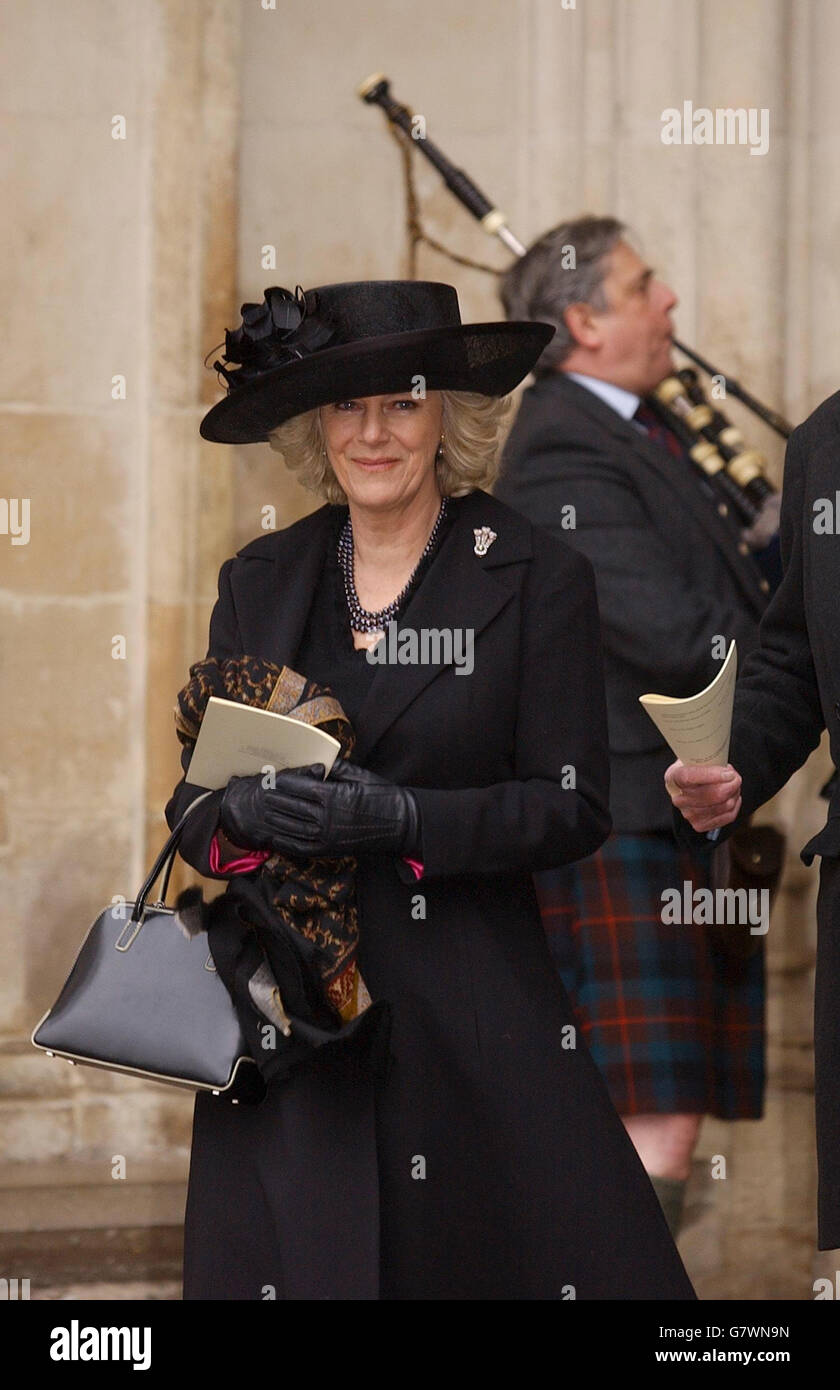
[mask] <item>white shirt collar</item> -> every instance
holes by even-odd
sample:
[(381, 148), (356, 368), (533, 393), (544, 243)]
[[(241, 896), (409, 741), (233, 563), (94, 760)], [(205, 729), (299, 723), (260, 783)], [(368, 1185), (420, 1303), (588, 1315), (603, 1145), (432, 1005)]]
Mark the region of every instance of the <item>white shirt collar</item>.
[(632, 419), (640, 403), (640, 397), (610, 382), (584, 374), (573, 372), (569, 372), (565, 374), (599, 397), (623, 418), (628, 421)]

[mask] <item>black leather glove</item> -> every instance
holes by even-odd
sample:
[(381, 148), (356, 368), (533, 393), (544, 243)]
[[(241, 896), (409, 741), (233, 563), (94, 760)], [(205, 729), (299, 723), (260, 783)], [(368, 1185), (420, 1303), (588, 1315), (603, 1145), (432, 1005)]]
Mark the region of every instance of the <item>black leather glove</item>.
[(410, 789), (397, 786), (377, 774), (345, 760), (336, 760), (331, 770), (327, 785), (333, 782), (354, 785), (361, 790), (366, 788), (370, 795), (365, 799), (366, 809), (371, 812), (378, 805), (383, 804), (385, 791), (391, 792), (392, 796), (399, 799), (400, 809), (405, 818), (405, 833), (395, 852), (413, 858), (422, 859), (422, 843), (420, 811), (417, 801)]
[(244, 848), (267, 849), (299, 857), (331, 857), (376, 852), (421, 857), (420, 811), (412, 792), (347, 761), (337, 761), (326, 782), (322, 763), (277, 773), (274, 788), (262, 786), (262, 775), (230, 779), (220, 806), (220, 824), (231, 843)]
[(232, 777), (228, 783), (220, 805), (219, 822), (225, 835), (234, 846), (249, 849), (272, 849), (272, 832), (266, 820), (267, 804), (266, 799), (271, 789), (264, 787), (262, 773), (244, 777)]
[[(257, 844), (256, 834), (262, 846), (297, 857), (336, 857), (366, 853), (389, 853), (419, 858), (421, 848), (419, 807), (411, 791), (354, 765), (338, 761), (327, 780), (323, 780), (323, 764), (277, 773), (274, 789), (262, 789), (259, 778), (230, 780), (258, 783), (258, 789), (233, 792), (230, 809), (237, 807), (236, 832), (231, 818), (230, 837), (236, 843)], [(248, 840), (237, 839), (235, 835), (250, 835)]]

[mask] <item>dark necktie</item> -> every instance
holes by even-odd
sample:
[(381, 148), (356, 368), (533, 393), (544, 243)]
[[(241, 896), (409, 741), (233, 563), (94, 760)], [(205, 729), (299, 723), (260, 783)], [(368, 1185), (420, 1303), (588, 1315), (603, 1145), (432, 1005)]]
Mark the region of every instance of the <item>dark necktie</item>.
[(663, 424), (657, 415), (643, 399), (639, 404), (632, 418), (641, 425), (650, 439), (665, 448), (672, 457), (676, 458), (685, 459), (686, 452), (677, 436)]
[[(676, 435), (661, 421), (656, 413), (642, 400), (634, 413), (633, 419), (643, 427), (649, 439), (664, 448), (673, 458), (689, 462), (703, 493), (713, 503), (718, 514), (725, 519), (729, 514), (729, 507), (716, 492), (698, 464), (694, 463)], [(775, 550), (771, 555), (764, 551), (760, 554), (766, 558), (766, 565), (760, 558), (757, 562), (763, 576), (759, 582), (763, 593), (778, 584), (781, 575)], [(736, 528), (738, 549), (741, 555), (746, 556), (750, 550), (740, 533), (741, 529), (734, 516), (729, 517), (729, 528), (734, 523)], [(774, 541), (768, 551), (775, 545)]]

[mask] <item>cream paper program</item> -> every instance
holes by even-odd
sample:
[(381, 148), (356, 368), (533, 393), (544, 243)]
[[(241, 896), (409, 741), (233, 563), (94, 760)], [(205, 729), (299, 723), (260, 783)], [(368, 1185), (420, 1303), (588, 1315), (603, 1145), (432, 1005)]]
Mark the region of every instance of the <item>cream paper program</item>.
[(639, 696), (640, 702), (675, 754), (684, 764), (705, 765), (726, 765), (728, 758), (737, 665), (736, 642), (732, 640), (724, 662), (716, 678), (703, 690), (694, 696), (678, 698), (655, 694)]

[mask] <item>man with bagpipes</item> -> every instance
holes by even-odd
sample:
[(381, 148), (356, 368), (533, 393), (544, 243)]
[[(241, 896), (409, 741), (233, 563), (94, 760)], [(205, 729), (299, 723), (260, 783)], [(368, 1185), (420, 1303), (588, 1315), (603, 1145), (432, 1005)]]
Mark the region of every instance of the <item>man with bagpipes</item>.
[(677, 697), (695, 694), (714, 678), (733, 638), (741, 660), (757, 645), (759, 622), (778, 578), (777, 499), (768, 486), (756, 521), (747, 527), (730, 478), (727, 492), (704, 470), (678, 417), (666, 425), (654, 388), (672, 373), (674, 292), (639, 257), (616, 218), (583, 217), (560, 225), (542, 236), (502, 279), (502, 298), (509, 317), (550, 320), (558, 331), (540, 360), (509, 437), (497, 495), (589, 557), (595, 568), (606, 668), (610, 739), (612, 836), (597, 854), (568, 869), (545, 871), (535, 880), (554, 958), (576, 1005), (587, 1044), (605, 1074), (613, 1100), (655, 1185), (673, 1233), (679, 1229), (685, 1188), (703, 1115), (737, 1120), (762, 1116), (764, 1082), (764, 942), (745, 925), (670, 922), (662, 909), (665, 890), (723, 885), (746, 858), (756, 883), (774, 886), (781, 864), (782, 838), (769, 827), (753, 828), (725, 854), (708, 845), (690, 850), (676, 845), (661, 780), (672, 755), (638, 700), (649, 691)]

